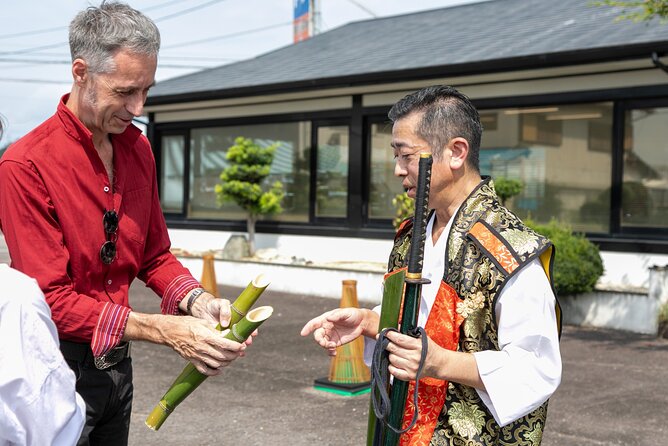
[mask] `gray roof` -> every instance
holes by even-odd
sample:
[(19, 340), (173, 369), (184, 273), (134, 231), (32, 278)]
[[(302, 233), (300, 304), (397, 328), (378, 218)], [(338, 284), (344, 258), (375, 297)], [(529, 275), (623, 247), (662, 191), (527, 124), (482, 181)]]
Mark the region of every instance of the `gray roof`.
[(238, 96), (263, 92), (273, 92), (370, 82), (401, 80), (412, 77), (501, 71), (505, 69), (537, 67), (568, 63), (584, 63), (628, 57), (650, 57), (651, 51), (666, 51), (668, 47), (668, 26), (657, 21), (635, 23), (629, 20), (615, 21), (621, 10), (617, 8), (591, 6), (591, 0), (495, 0), (398, 16), (355, 22), (318, 35), (308, 40), (267, 53), (251, 59), (159, 82), (151, 91), (148, 105), (188, 99)]

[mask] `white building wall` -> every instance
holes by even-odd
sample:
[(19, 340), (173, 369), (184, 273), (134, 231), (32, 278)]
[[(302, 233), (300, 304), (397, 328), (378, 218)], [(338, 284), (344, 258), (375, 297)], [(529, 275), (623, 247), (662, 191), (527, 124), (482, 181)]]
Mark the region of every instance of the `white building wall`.
[[(256, 234), (257, 250), (274, 249), (281, 258), (289, 259), (293, 257), (313, 262), (317, 266), (354, 271), (383, 271), (392, 246), (392, 240), (383, 240), (335, 237), (264, 234)], [(649, 286), (649, 267), (668, 265), (668, 254), (656, 254), (609, 252), (602, 251), (601, 255), (604, 263), (605, 272), (599, 281), (599, 287), (611, 290), (647, 290)], [(196, 255), (211, 250), (222, 250), (231, 235), (243, 233), (181, 229), (169, 229), (172, 247), (182, 249)], [(340, 296), (340, 284), (336, 284), (334, 297)]]

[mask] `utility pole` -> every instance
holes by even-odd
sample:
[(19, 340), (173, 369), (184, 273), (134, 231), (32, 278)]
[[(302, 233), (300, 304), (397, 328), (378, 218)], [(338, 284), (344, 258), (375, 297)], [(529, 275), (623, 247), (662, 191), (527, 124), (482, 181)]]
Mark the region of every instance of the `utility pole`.
[(293, 22), (294, 42), (295, 43), (305, 40), (319, 33), (321, 29), (320, 0), (293, 0), (293, 4), (294, 18)]
[(311, 18), (312, 20), (312, 32), (311, 36), (315, 36), (321, 32), (321, 19), (320, 0), (311, 0), (312, 14)]

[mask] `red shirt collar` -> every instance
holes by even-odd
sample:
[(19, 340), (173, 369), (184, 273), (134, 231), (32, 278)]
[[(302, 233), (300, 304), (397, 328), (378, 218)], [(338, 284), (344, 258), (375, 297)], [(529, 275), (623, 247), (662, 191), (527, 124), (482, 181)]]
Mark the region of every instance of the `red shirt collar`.
[[(58, 104), (56, 115), (58, 116), (66, 132), (72, 137), (83, 144), (89, 144), (93, 147), (92, 137), (92, 133), (80, 120), (66, 105), (70, 95), (69, 93), (62, 96)], [(121, 140), (133, 141), (137, 139), (142, 131), (131, 123), (121, 135), (113, 135), (112, 139), (117, 137)]]

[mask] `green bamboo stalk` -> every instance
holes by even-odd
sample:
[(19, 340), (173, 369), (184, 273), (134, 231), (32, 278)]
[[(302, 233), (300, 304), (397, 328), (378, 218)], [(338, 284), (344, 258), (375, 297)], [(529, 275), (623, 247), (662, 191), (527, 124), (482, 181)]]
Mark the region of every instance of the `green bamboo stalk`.
[[(248, 311), (269, 284), (264, 275), (258, 275), (247, 287), (232, 304), (232, 309), (230, 329), (224, 338), (241, 343), (245, 341), (257, 327), (270, 317), (273, 311), (272, 307), (260, 307), (254, 310)], [(188, 363), (147, 418), (145, 424), (150, 428), (157, 431), (174, 409), (208, 377), (199, 372), (192, 363)], [(222, 326), (218, 323), (217, 330), (222, 331)]]
[[(260, 274), (252, 281), (248, 285), (231, 305), (231, 317), (229, 325), (231, 327), (242, 319), (254, 304), (269, 284), (269, 282), (264, 274)], [(217, 330), (222, 330), (222, 326), (218, 323)]]
[[(208, 376), (201, 373), (190, 363), (185, 368), (146, 419), (145, 424), (150, 428), (157, 431), (177, 406), (205, 380)], [(263, 306), (256, 309), (252, 310), (228, 331), (224, 338), (238, 342), (243, 342), (267, 319), (272, 315), (273, 308), (269, 306)]]
[[(405, 282), (406, 270), (405, 268), (396, 271), (386, 276), (384, 284), (384, 288), (381, 307), (381, 312), (379, 320), (378, 332), (389, 327), (397, 329)], [(372, 403), (370, 400), (367, 433), (367, 446), (371, 446), (375, 437), (378, 421), (374, 412)], [(371, 398), (375, 397), (372, 392)]]

